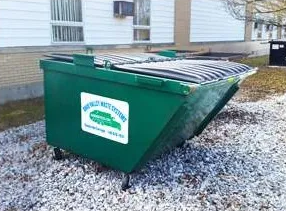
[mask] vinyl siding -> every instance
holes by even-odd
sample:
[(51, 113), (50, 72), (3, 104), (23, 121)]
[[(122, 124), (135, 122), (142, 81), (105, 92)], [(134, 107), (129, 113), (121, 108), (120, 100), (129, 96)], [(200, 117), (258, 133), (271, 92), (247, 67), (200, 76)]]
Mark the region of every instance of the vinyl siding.
[(175, 10), (175, 0), (151, 0), (151, 39), (152, 43), (173, 43), (174, 41), (174, 32)]
[(0, 0), (0, 47), (25, 46), (33, 46), (50, 45), (50, 5), (49, 0)]
[(131, 44), (133, 41), (133, 17), (119, 18), (115, 18), (113, 15), (113, 0), (85, 0), (84, 5), (85, 12), (84, 13), (84, 27), (85, 32), (86, 44), (91, 45), (124, 44)]
[(191, 0), (191, 7), (190, 42), (204, 42), (227, 41), (244, 41), (245, 27), (244, 21), (240, 21), (232, 17), (226, 10), (223, 4), (220, 0)]
[[(0, 0), (0, 47), (29, 46), (47, 46), (52, 45), (51, 38), (51, 27), (50, 0)], [(129, 44), (133, 44), (133, 17), (119, 18), (115, 18), (113, 15), (113, 0), (82, 0), (83, 4), (84, 41), (84, 44), (89, 45), (108, 45)], [(151, 43), (174, 43), (174, 0), (151, 0)], [(128, 0), (132, 2), (134, 0)]]

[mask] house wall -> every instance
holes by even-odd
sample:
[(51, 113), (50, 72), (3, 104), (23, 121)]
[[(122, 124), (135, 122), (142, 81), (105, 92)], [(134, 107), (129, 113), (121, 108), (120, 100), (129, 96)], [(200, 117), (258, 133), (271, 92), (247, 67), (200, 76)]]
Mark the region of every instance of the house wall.
[[(85, 46), (56, 46), (54, 47), (33, 47), (11, 48), (0, 48), (0, 104), (15, 100), (27, 99), (29, 98), (38, 97), (43, 95), (43, 73), (39, 66), (39, 60), (44, 57), (45, 54), (50, 54), (55, 52), (60, 53), (68, 54), (81, 53), (86, 53), (86, 49)], [(94, 48), (97, 54), (102, 53), (120, 53), (144, 52), (146, 46), (137, 46), (132, 48), (128, 47), (124, 48), (121, 46), (115, 47), (117, 46), (111, 47), (99, 46)], [(164, 48), (164, 45), (160, 45), (160, 49)], [(165, 48), (169, 48), (170, 45), (166, 45)], [(155, 51), (159, 49), (154, 48)]]
[(0, 0), (0, 47), (25, 46), (33, 46), (50, 45), (50, 7), (49, 0)]
[(152, 43), (173, 43), (174, 41), (174, 35), (175, 13), (175, 0), (151, 0), (151, 39)]
[(285, 40), (286, 38), (286, 27), (281, 27), (281, 38)]
[[(147, 44), (140, 48), (140, 44), (133, 42), (133, 17), (117, 18), (113, 17), (113, 0), (82, 0), (83, 6), (84, 42), (79, 45), (61, 45), (52, 43), (51, 34), (51, 25), (50, 0), (0, 0), (0, 104), (13, 100), (25, 99), (31, 97), (41, 96), (43, 93), (43, 75), (39, 67), (39, 60), (45, 55), (53, 52), (70, 53), (84, 53), (87, 46), (94, 48), (98, 54), (103, 48), (110, 52), (119, 49), (127, 52), (134, 51), (138, 51), (142, 52)], [(174, 41), (174, 23), (175, 19), (174, 8), (175, 0), (151, 0), (151, 40), (150, 44), (155, 44), (161, 46), (165, 45), (170, 46)]]
[(39, 53), (7, 53), (3, 54), (0, 54), (0, 104), (13, 100), (26, 99), (28, 98), (41, 96), (43, 94), (42, 79), (42, 74), (38, 67), (38, 60), (42, 55)]
[[(47, 46), (52, 45), (51, 36), (51, 27), (50, 22), (51, 18), (50, 9), (50, 0), (0, 0), (0, 47), (31, 46)], [(83, 4), (83, 12), (84, 32), (85, 40), (84, 44), (89, 45), (106, 45), (133, 44), (133, 17), (119, 18), (115, 18), (113, 15), (113, 0), (82, 0)], [(175, 0), (151, 0), (151, 43), (174, 43), (174, 5)]]
[(272, 35), (272, 39), (278, 39), (278, 27), (276, 26), (273, 27)]
[[(44, 57), (42, 55), (52, 53), (48, 51), (39, 51), (35, 50), (27, 51), (23, 50), (18, 52), (17, 51), (5, 52), (6, 53), (0, 52), (0, 105), (9, 101), (25, 99), (29, 98), (38, 97), (43, 95), (43, 72), (39, 68), (39, 59)], [(65, 50), (67, 51), (62, 51), (62, 53), (83, 53), (85, 50)]]
[[(113, 17), (113, 0), (83, 0), (83, 13), (85, 41), (84, 45), (52, 45), (51, 41), (50, 8), (50, 0), (0, 0), (0, 104), (8, 101), (40, 96), (43, 94), (42, 81), (43, 83), (42, 73), (39, 67), (39, 59), (45, 55), (53, 52), (70, 53), (84, 53), (86, 46), (92, 47), (98, 53), (103, 52), (102, 49), (106, 49), (106, 52), (122, 51), (127, 52), (137, 51), (143, 52), (147, 44), (139, 46), (133, 43), (133, 17), (127, 17), (122, 19)], [(178, 49), (193, 49), (209, 48), (213, 51), (238, 52), (254, 53), (258, 55), (262, 52), (266, 52), (265, 47), (269, 45), (263, 45), (259, 42), (243, 42), (245, 24), (231, 18), (223, 9), (217, 0), (151, 0), (151, 42), (162, 50), (162, 47), (171, 48), (178, 47)], [(173, 45), (175, 40), (176, 46)]]
[[(252, 26), (253, 31), (252, 36), (252, 40), (263, 40), (267, 39), (267, 35), (266, 31), (265, 26), (263, 23), (262, 28), (260, 31), (257, 27), (257, 29), (254, 28), (255, 23), (252, 23), (253, 27)], [(259, 38), (258, 34), (261, 33), (261, 38)]]
[(84, 23), (85, 43), (88, 45), (96, 45), (125, 44), (131, 44), (133, 41), (133, 17), (119, 18), (115, 18), (113, 15), (113, 0), (83, 0), (84, 16)]
[(243, 41), (245, 34), (245, 23), (232, 17), (226, 10), (223, 4), (220, 0), (192, 0), (191, 5), (190, 42), (207, 42), (230, 41)]
[(190, 43), (189, 38), (190, 40), (190, 25), (191, 17), (190, 19), (191, 9), (191, 1), (189, 0), (176, 0), (175, 7), (175, 42), (178, 47), (183, 48), (186, 46), (188, 46)]

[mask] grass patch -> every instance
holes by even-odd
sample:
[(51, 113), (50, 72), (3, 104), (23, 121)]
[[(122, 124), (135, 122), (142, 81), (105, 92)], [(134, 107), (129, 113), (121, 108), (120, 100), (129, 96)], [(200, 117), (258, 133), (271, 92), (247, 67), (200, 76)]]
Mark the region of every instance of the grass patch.
[(264, 67), (268, 66), (269, 62), (269, 57), (268, 55), (266, 56), (262, 56), (249, 58), (245, 58), (241, 60), (237, 61), (237, 62), (241, 63), (254, 67)]
[(2, 131), (6, 129), (11, 127), (15, 127), (27, 124), (33, 123), (40, 120), (44, 119), (44, 102), (43, 98), (38, 98), (34, 99), (19, 101), (8, 103), (0, 106), (0, 131)]
[(257, 101), (259, 100), (275, 94), (281, 94), (286, 93), (286, 69), (279, 69), (275, 68), (261, 67), (257, 74), (251, 76), (247, 79), (241, 84), (241, 89), (240, 96), (244, 99), (250, 101)]
[(280, 68), (268, 68), (269, 60), (269, 56), (261, 56), (259, 57), (245, 58), (241, 60), (235, 61), (244, 64), (251, 66), (260, 68), (257, 74), (251, 76), (244, 81), (241, 85), (241, 89), (239, 97), (243, 100), (252, 101), (257, 101), (261, 99), (265, 99), (268, 95), (269, 96), (276, 94), (282, 94), (286, 92), (286, 69)]

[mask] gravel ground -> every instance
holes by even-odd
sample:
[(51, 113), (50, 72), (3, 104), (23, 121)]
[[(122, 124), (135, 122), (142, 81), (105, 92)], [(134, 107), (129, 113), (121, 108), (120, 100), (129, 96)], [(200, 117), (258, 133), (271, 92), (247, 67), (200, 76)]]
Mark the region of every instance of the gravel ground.
[(143, 169), (132, 176), (132, 188), (125, 192), (120, 191), (122, 174), (105, 168), (93, 162), (69, 154), (63, 161), (53, 161), (52, 156), (52, 148), (45, 144), (45, 126), (43, 121), (33, 124), (0, 132), (0, 210), (193, 210), (286, 210), (286, 95), (257, 102), (240, 102), (232, 101), (207, 128), (201, 136), (188, 141), (182, 148), (178, 148), (161, 158), (151, 162)]

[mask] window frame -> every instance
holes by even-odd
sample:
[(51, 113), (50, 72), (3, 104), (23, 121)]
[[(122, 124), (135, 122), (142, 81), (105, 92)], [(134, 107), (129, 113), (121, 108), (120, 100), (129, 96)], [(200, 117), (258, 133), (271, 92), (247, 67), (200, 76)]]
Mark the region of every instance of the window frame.
[(253, 32), (251, 33), (254, 33), (254, 37), (253, 39), (257, 41), (264, 39), (262, 38), (263, 32), (263, 28), (267, 26), (266, 25), (256, 21), (257, 22), (254, 22), (253, 28)]
[[(82, 13), (81, 22), (69, 21), (62, 21), (52, 20), (52, 1), (54, 0), (50, 0), (50, 29), (51, 43), (54, 45), (81, 45), (85, 44), (86, 37), (85, 36), (84, 17), (85, 12), (84, 9), (84, 0), (80, 0), (82, 11), (81, 11)], [(72, 42), (64, 41), (54, 41), (53, 36), (54, 35), (53, 30), (53, 26), (67, 26), (67, 27), (71, 26), (78, 27), (82, 27), (83, 35), (83, 41), (70, 41)]]
[[(134, 19), (133, 22), (133, 28), (132, 33), (133, 31), (132, 36), (133, 38), (132, 39), (134, 44), (145, 44), (152, 43), (152, 38), (151, 34), (152, 30), (152, 0), (148, 0), (150, 1), (150, 13), (149, 22), (150, 20), (149, 26), (147, 25), (134, 25)], [(149, 30), (149, 36), (150, 36), (149, 40), (135, 40), (134, 37), (134, 30), (137, 30), (135, 29), (140, 30)], [(135, 0), (133, 0), (134, 6), (134, 13), (133, 20), (135, 17), (136, 12), (137, 14), (137, 9), (135, 4)]]

